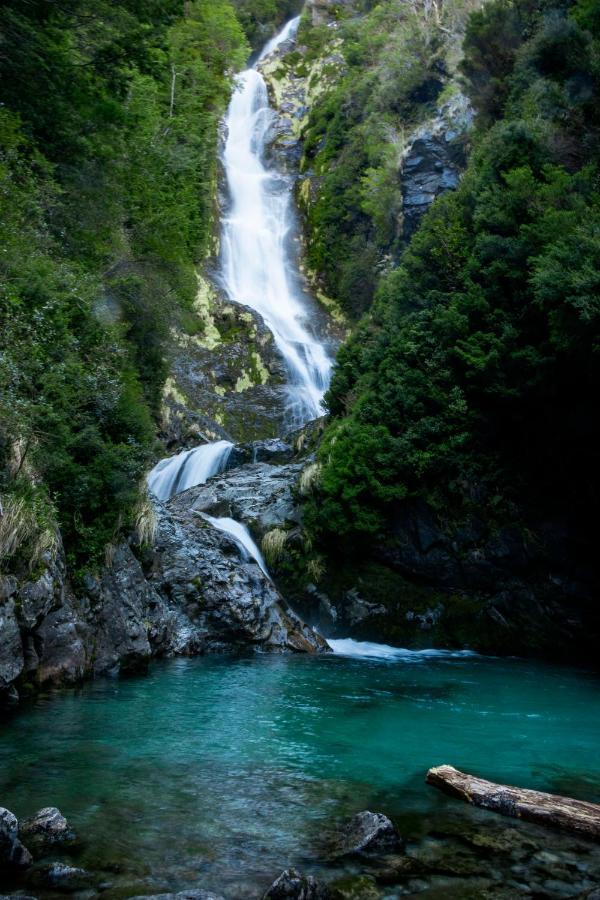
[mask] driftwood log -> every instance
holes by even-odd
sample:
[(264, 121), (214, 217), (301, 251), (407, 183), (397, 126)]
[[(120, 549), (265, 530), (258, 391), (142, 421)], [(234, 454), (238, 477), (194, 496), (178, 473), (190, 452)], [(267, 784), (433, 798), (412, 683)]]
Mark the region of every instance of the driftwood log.
[(595, 841), (600, 841), (600, 805), (542, 792), (495, 783), (461, 772), (448, 764), (429, 769), (426, 779), (427, 783), (436, 786), (448, 794), (474, 805), (508, 816), (567, 831)]

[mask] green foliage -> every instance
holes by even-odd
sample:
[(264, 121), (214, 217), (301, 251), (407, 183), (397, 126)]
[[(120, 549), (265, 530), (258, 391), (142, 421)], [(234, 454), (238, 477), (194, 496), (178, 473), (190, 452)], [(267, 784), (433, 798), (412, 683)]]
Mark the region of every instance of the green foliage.
[(278, 26), (287, 20), (298, 14), (302, 5), (301, 0), (232, 0), (239, 20), (252, 46), (257, 48), (271, 36), (274, 26)]
[[(402, 195), (398, 174), (406, 134), (431, 113), (447, 79), (449, 57), (454, 51), (454, 35), (461, 32), (470, 3), (457, 0), (437, 5), (410, 4), (400, 0), (389, 0), (376, 4), (363, 4), (364, 18), (351, 17), (338, 28), (348, 72), (335, 89), (318, 100), (312, 110), (305, 141), (305, 169), (315, 170), (319, 192), (306, 209), (308, 232), (308, 262), (321, 278), (326, 295), (336, 299), (349, 316), (357, 318), (370, 307), (380, 274), (400, 252)], [(320, 53), (332, 32), (325, 26), (321, 29), (304, 28), (300, 36), (301, 43), (315, 43)]]
[[(170, 326), (188, 314), (197, 288), (195, 265), (208, 250), (216, 175), (217, 127), (230, 93), (232, 73), (243, 64), (250, 50), (229, 0), (185, 3), (127, 0), (116, 3), (73, 0), (63, 3), (6, 1), (0, 11), (0, 77), (4, 88), (0, 116), (0, 492), (16, 497), (24, 480), (44, 486), (58, 518), (70, 562), (75, 570), (101, 561), (106, 543), (131, 524), (140, 480), (154, 453), (154, 422), (166, 373), (165, 355)], [(16, 446), (27, 448), (17, 477), (11, 460)]]
[[(448, 522), (473, 512), (495, 524), (558, 513), (569, 519), (585, 541), (584, 511), (598, 501), (598, 431), (594, 412), (599, 372), (600, 205), (597, 124), (599, 34), (577, 23), (596, 21), (577, 7), (569, 19), (560, 8), (539, 10), (528, 36), (504, 70), (494, 69), (495, 37), (513, 22), (514, 8), (499, 1), (475, 16), (467, 43), (471, 54), (473, 31), (482, 36), (481, 21), (497, 24), (477, 46), (478, 71), (497, 83), (488, 95), (485, 81), (478, 82), (479, 98), (496, 96), (493, 105), (486, 100), (485, 116), (501, 116), (493, 127), (481, 130), (476, 150), (459, 190), (436, 201), (397, 267), (380, 281), (375, 306), (340, 353), (328, 399), (332, 419), (320, 450), (321, 488), (307, 502), (307, 521), (312, 531), (333, 545), (341, 532), (352, 542), (383, 533), (402, 498), (427, 501)], [(532, 96), (557, 99), (544, 106), (532, 103)]]

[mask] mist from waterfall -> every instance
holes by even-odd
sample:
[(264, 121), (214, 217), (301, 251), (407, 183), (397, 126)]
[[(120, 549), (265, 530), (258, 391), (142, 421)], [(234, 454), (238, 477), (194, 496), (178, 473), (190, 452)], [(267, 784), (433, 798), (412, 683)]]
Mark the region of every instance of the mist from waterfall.
[[(322, 400), (330, 380), (332, 362), (324, 346), (311, 331), (307, 318), (308, 309), (300, 285), (300, 278), (287, 249), (294, 223), (291, 182), (289, 178), (265, 164), (264, 158), (274, 119), (263, 77), (254, 67), (241, 73), (231, 101), (226, 121), (227, 135), (223, 158), (230, 199), (230, 208), (222, 223), (222, 281), (231, 300), (250, 307), (260, 315), (273, 335), (275, 343), (284, 360), (288, 375), (288, 425), (297, 427), (323, 414)], [(294, 36), (300, 18), (291, 21), (266, 45), (259, 58), (264, 58)]]

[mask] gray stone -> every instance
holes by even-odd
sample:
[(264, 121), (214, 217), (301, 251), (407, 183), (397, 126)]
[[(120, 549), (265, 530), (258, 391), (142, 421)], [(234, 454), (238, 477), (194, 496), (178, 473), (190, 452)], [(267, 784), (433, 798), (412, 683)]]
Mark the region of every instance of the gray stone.
[(304, 466), (305, 462), (283, 465), (271, 465), (267, 463), (256, 463), (228, 471), (211, 479), (207, 484), (192, 488), (171, 500), (169, 508), (181, 512), (186, 510), (190, 513), (208, 513), (213, 516), (226, 516), (245, 523), (259, 536), (274, 528), (297, 524), (300, 520), (299, 511), (293, 496), (293, 489)]
[(87, 644), (91, 642), (90, 627), (86, 619), (87, 609), (82, 607), (71, 594), (67, 593), (62, 605), (44, 618), (36, 630), (35, 642), (37, 646), (38, 663), (37, 668), (37, 680), (41, 683), (76, 683), (84, 677), (88, 664)]
[(18, 838), (18, 821), (16, 816), (6, 808), (0, 807), (0, 870), (4, 868), (15, 869), (25, 868), (31, 865), (32, 861), (31, 855)]
[(185, 616), (187, 632), (196, 652), (239, 648), (243, 646), (259, 646), (264, 649), (312, 652), (327, 649), (326, 642), (304, 624), (289, 610), (270, 579), (266, 577), (255, 562), (242, 559), (237, 545), (229, 536), (210, 525), (198, 513), (196, 503), (198, 487), (174, 498), (166, 505), (157, 507), (158, 527), (151, 569), (148, 574), (150, 584), (172, 612)]
[(19, 836), (34, 850), (44, 851), (51, 846), (73, 844), (76, 840), (76, 836), (68, 822), (57, 807), (47, 807), (40, 810), (34, 815), (19, 822)]
[(357, 814), (346, 824), (337, 837), (334, 846), (334, 855), (339, 856), (366, 853), (375, 853), (397, 849), (401, 844), (401, 838), (391, 820), (383, 814), (364, 811)]
[(466, 96), (458, 92), (446, 103), (440, 107), (432, 119), (410, 136), (404, 156), (401, 169), (403, 200), (403, 235), (406, 241), (412, 236), (426, 210), (439, 195), (458, 186), (461, 172), (466, 165), (465, 138), (472, 126), (474, 112)]
[(263, 900), (328, 900), (329, 893), (326, 887), (320, 883), (312, 876), (304, 876), (295, 869), (291, 868), (286, 870), (280, 875), (263, 896)]

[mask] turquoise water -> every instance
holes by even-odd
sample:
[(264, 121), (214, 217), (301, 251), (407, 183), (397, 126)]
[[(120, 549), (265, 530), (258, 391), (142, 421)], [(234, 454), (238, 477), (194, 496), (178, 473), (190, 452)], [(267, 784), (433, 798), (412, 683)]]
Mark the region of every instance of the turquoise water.
[(146, 677), (91, 683), (78, 690), (40, 698), (4, 724), (0, 742), (0, 803), (23, 817), (46, 805), (58, 805), (86, 843), (78, 864), (101, 871), (112, 886), (104, 896), (124, 896), (144, 891), (200, 887), (218, 889), (228, 897), (256, 897), (286, 865), (313, 868), (324, 836), (342, 818), (369, 807), (396, 817), (404, 831), (417, 833), (424, 822), (460, 807), (461, 816), (473, 813), (423, 784), (426, 769), (445, 762), (489, 778), (600, 801), (600, 681), (590, 673), (513, 660), (405, 654), (391, 659), (285, 656), (214, 657), (155, 664)]

